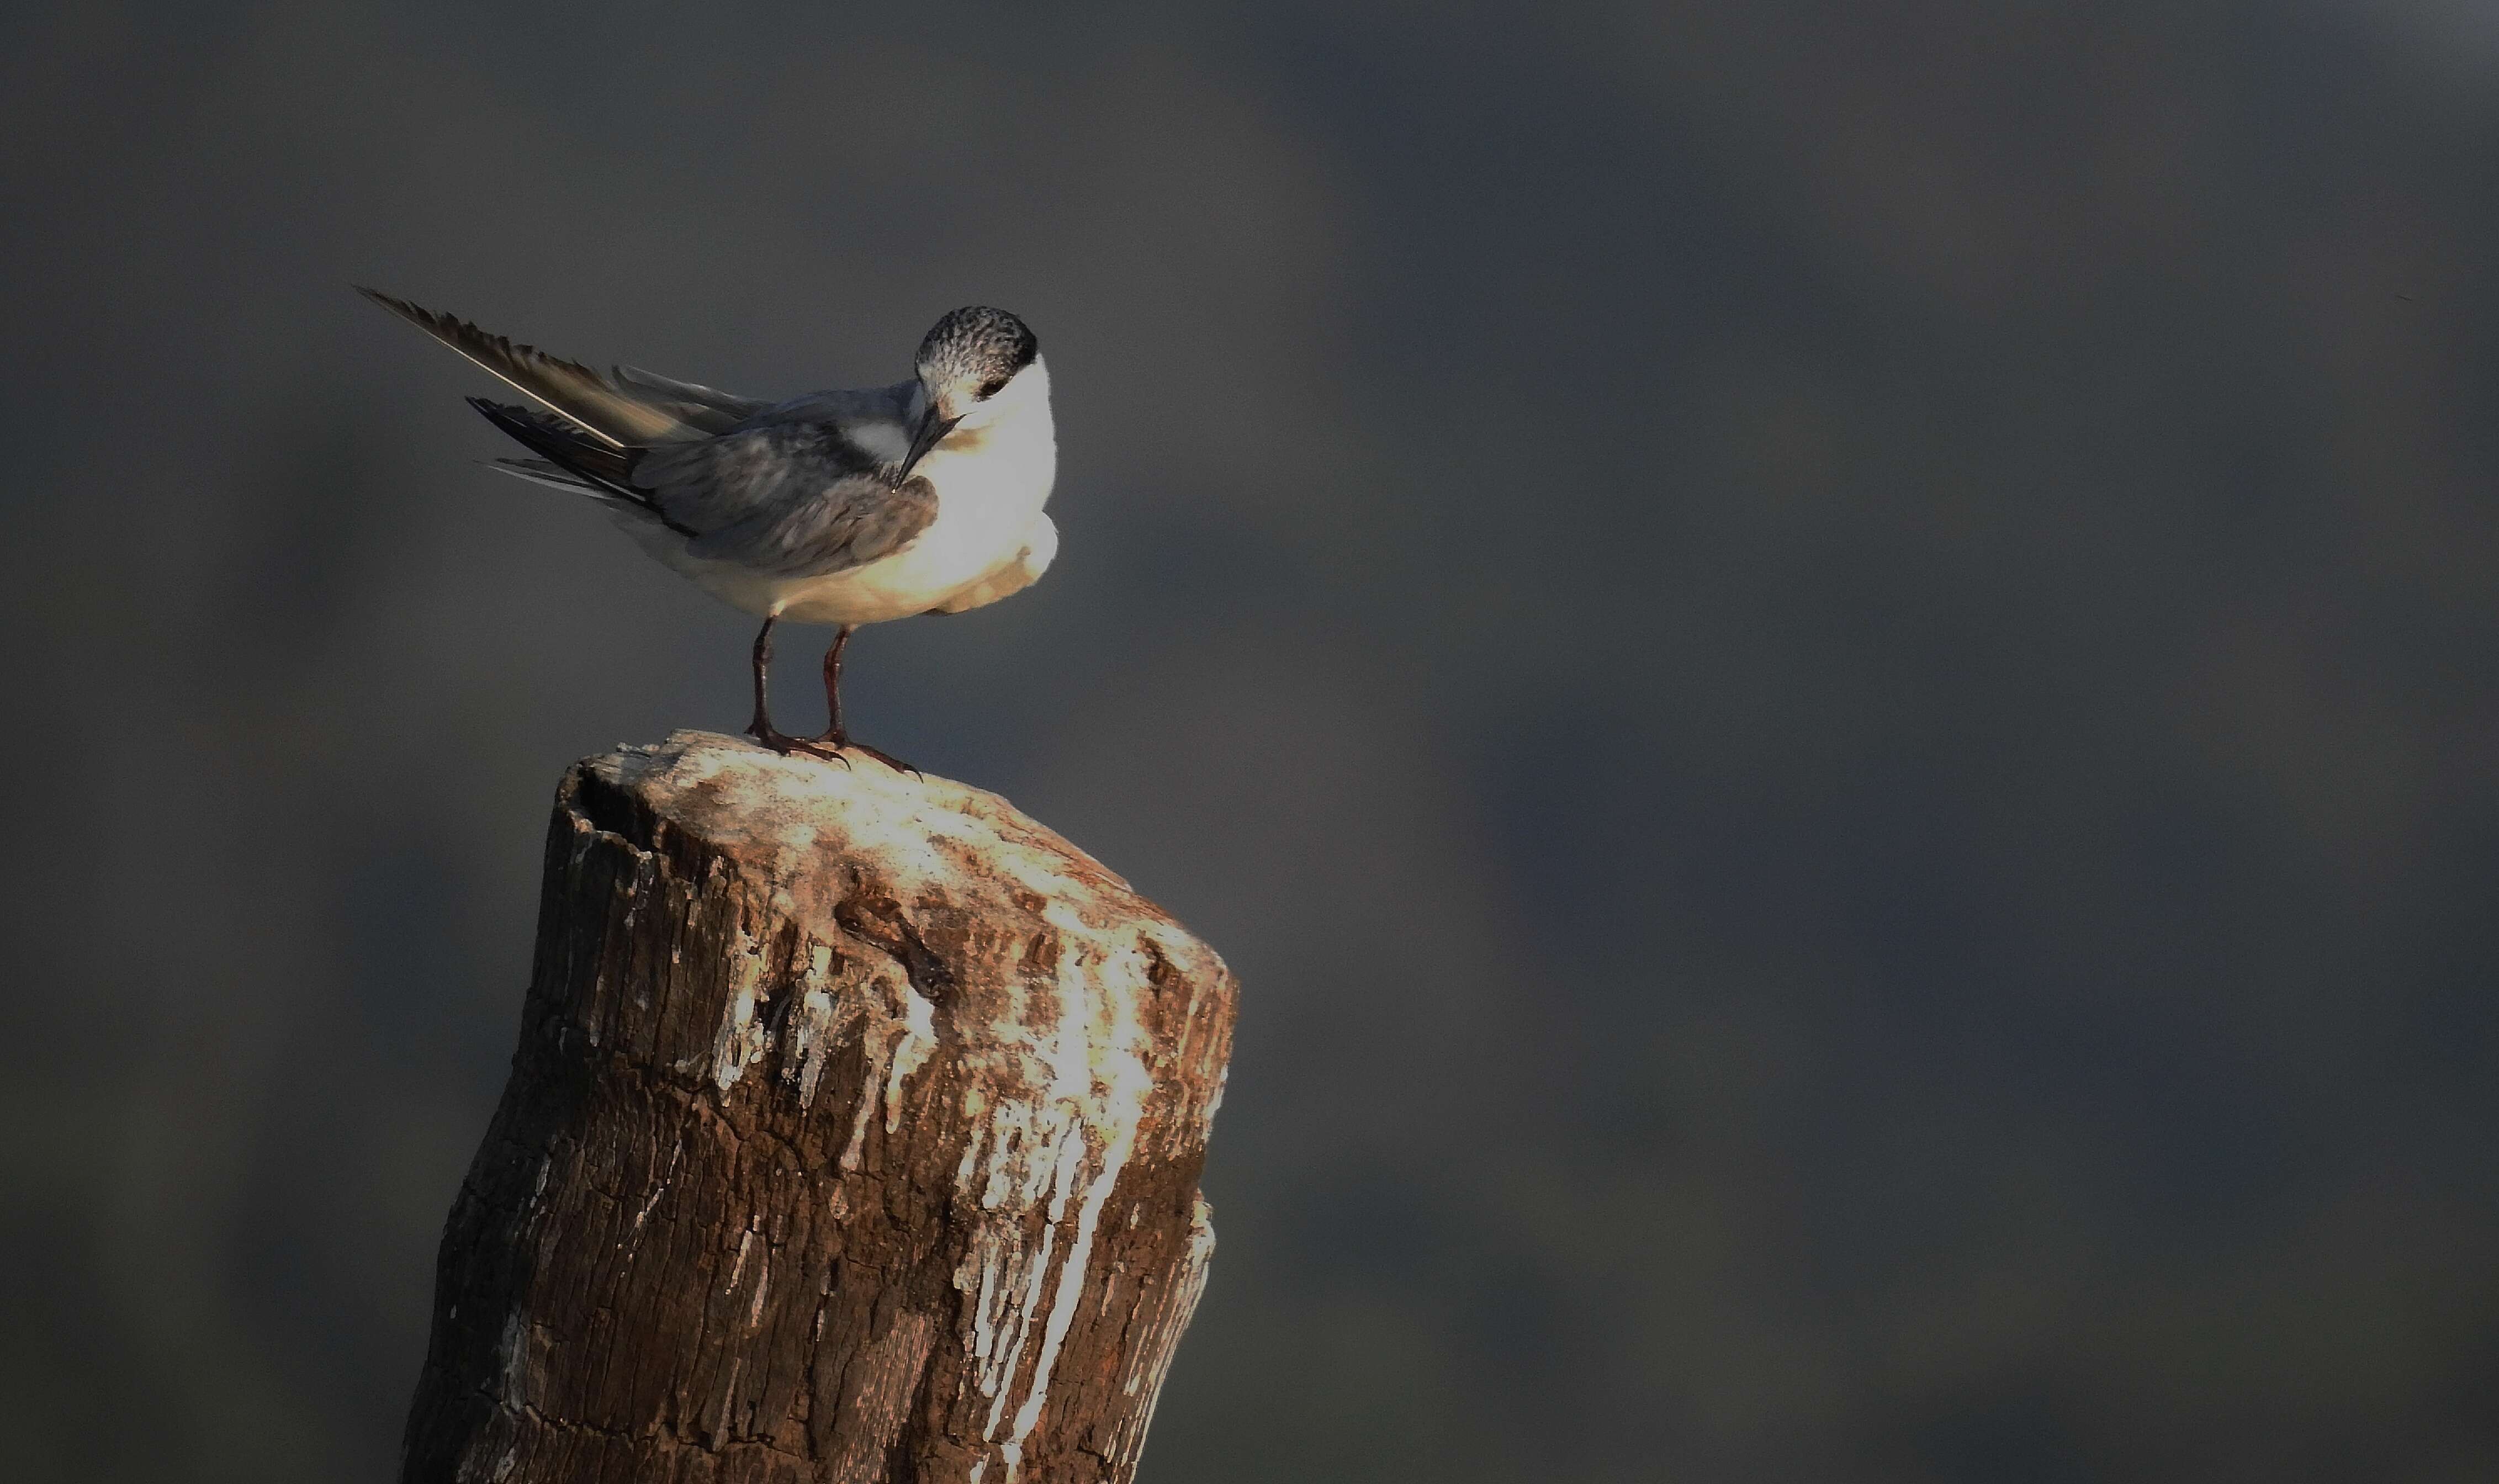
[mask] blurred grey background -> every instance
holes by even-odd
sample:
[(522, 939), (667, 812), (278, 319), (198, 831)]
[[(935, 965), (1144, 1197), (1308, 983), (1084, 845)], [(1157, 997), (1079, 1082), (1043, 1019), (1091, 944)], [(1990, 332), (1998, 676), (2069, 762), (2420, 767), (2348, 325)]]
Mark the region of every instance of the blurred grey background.
[[(458, 401), (492, 384), (347, 291), (367, 281), (557, 350), (769, 395), (893, 378), (941, 309), (994, 301), (1038, 328), (1060, 388), (1062, 557), (1037, 589), (977, 615), (870, 629), (852, 650), (852, 719), (870, 741), (1010, 795), (1180, 912), (1247, 981), (1237, 1062), (1209, 1178), (1223, 1245), (1146, 1459), (1157, 1480), (2485, 1480), (2499, 1475), (2499, 13), (2462, 0), (1805, 5), (766, 8), (96, 4), (0, 19), (8, 540), (0, 689), (13, 721), (0, 1094), (0, 1469), (9, 1479), (333, 1481), (391, 1476), (443, 1214), (500, 1088), (525, 978), (544, 815), (562, 767), (617, 742), (744, 723), (746, 622), (646, 561), (590, 510), (479, 468), (509, 449)], [(783, 645), (794, 719), (811, 718), (812, 632)]]

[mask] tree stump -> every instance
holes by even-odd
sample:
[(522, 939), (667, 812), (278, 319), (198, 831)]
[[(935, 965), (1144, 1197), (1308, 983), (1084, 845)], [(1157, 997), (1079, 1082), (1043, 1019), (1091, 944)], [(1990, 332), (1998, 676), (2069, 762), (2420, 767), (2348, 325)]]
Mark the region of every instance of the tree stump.
[(406, 1484), (593, 1484), (597, 1481), (1124, 1481), (1131, 1478), (1168, 1363), (1203, 1286), (1215, 1237), (1197, 1184), (1229, 1050), (1237, 985), (1217, 955), (1090, 857), (990, 793), (870, 762), (782, 757), (730, 737), (682, 731), (659, 748), (628, 748), (574, 765), (560, 788), (548, 845), (534, 976), (506, 1091), (451, 1212), (439, 1258), (432, 1338), (406, 1436)]

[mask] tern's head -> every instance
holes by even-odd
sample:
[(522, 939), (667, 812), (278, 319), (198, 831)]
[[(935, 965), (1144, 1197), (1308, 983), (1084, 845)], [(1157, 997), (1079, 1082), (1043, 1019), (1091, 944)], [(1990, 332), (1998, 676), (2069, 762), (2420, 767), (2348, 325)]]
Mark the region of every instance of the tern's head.
[(919, 419), (910, 452), (900, 468), (905, 473), (932, 447), (959, 426), (969, 431), (985, 425), (1016, 403), (1024, 382), (1047, 385), (1041, 373), (1023, 374), (1038, 362), (1038, 339), (1017, 316), (1002, 309), (977, 306), (958, 308), (943, 316), (925, 337), (917, 355)]
[(971, 415), (979, 406), (999, 395), (1038, 355), (1038, 339), (1016, 315), (997, 308), (968, 306), (944, 315), (924, 339), (917, 355), (916, 371), (930, 403), (941, 408), (943, 416), (958, 419)]

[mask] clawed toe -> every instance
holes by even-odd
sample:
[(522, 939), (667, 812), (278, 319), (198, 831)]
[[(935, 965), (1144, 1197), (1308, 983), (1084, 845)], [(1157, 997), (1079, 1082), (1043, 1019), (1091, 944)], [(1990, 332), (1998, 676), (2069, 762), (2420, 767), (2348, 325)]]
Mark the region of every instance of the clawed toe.
[(878, 749), (852, 741), (849, 747), (878, 760), (898, 773), (904, 773), (916, 778), (924, 777), (921, 771), (913, 765)]
[(756, 711), (746, 734), (782, 756), (799, 753), (852, 766), (847, 752), (857, 751), (874, 758), (900, 773), (923, 776), (917, 768), (882, 751), (851, 740), (843, 729), (839, 687), (842, 654), (855, 626), (845, 625), (838, 631), (824, 660), (824, 677), (830, 727), (815, 738), (795, 738), (773, 727), (767, 707), (767, 676), (771, 654), (771, 636), (778, 620), (777, 613), (766, 618), (755, 640), (751, 659)]
[(838, 746), (828, 746), (820, 739), (795, 740), (792, 750), (828, 760), (840, 761), (847, 769), (852, 763)]
[(908, 773), (915, 777), (924, 776), (915, 767), (876, 748), (860, 743), (840, 732), (828, 732), (801, 745), (813, 751), (830, 748), (834, 751), (819, 754), (823, 756), (838, 756), (844, 753), (857, 752), (873, 758), (901, 773)]
[(809, 739), (794, 737), (763, 724), (749, 727), (747, 734), (763, 746), (782, 756), (803, 754), (825, 759), (839, 761), (847, 768), (851, 761), (836, 749), (829, 749), (823, 745), (823, 739)]

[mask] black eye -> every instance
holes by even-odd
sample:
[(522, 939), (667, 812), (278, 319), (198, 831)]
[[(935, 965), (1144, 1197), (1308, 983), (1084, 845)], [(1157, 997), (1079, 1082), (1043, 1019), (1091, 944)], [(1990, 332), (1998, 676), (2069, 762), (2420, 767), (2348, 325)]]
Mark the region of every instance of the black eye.
[(983, 400), (989, 399), (1001, 390), (1006, 383), (1006, 378), (1000, 377), (986, 381), (978, 388), (978, 397)]

